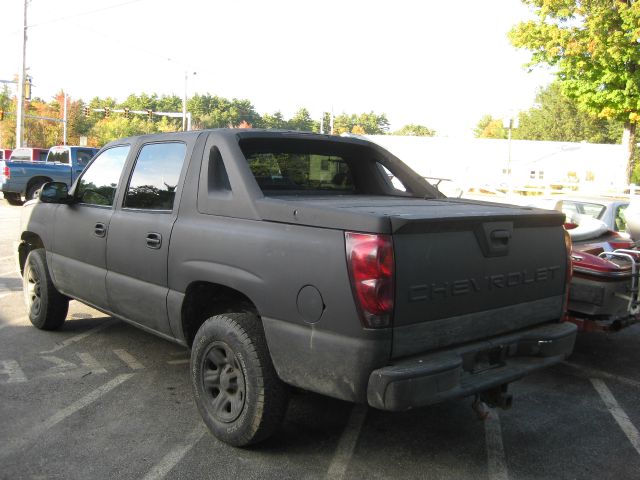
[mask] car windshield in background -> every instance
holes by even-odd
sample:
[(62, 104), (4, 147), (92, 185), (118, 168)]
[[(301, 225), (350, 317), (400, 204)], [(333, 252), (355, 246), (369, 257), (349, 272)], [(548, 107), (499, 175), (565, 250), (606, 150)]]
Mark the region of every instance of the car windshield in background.
[(580, 214), (587, 215), (593, 218), (597, 219), (601, 219), (605, 211), (605, 206), (601, 204), (594, 203), (580, 202), (568, 201), (564, 200), (562, 203), (562, 211), (568, 217), (574, 214)]

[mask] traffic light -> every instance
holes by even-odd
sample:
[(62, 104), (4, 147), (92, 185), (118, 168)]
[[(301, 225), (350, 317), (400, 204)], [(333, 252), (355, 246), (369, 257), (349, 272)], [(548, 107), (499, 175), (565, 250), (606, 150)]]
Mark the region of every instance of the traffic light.
[(109, 107), (105, 107), (104, 110), (105, 114), (105, 118), (109, 118), (111, 109)]
[(84, 106), (83, 109), (83, 113), (86, 117), (87, 116), (90, 114), (90, 107), (88, 106)]
[(125, 107), (124, 110), (124, 117), (128, 119), (130, 116), (130, 109), (127, 107)]
[(146, 110), (149, 120), (151, 120), (153, 115), (153, 111), (150, 109), (148, 109)]

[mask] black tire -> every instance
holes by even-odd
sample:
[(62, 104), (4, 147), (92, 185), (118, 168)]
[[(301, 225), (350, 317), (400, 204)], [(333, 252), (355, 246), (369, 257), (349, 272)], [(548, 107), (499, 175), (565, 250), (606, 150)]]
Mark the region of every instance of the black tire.
[(3, 194), (5, 199), (10, 205), (14, 206), (18, 206), (23, 205), (24, 202), (23, 202), (19, 193), (8, 192)]
[(44, 181), (39, 181), (28, 187), (28, 188), (25, 195), (26, 201), (32, 200), (32, 199), (36, 198), (36, 192), (46, 183), (48, 182)]
[(28, 312), (29, 319), (34, 326), (43, 330), (54, 330), (59, 328), (63, 325), (68, 311), (69, 299), (56, 290), (53, 284), (47, 267), (45, 251), (41, 249), (35, 249), (30, 252), (26, 260), (23, 275), (23, 289), (24, 299)]
[(256, 316), (248, 313), (232, 313), (210, 317), (200, 328), (193, 343), (191, 357), (191, 378), (196, 404), (207, 426), (217, 438), (233, 446), (245, 446), (265, 440), (277, 430), (285, 416), (288, 400), (288, 388), (278, 377), (272, 364), (261, 323)]

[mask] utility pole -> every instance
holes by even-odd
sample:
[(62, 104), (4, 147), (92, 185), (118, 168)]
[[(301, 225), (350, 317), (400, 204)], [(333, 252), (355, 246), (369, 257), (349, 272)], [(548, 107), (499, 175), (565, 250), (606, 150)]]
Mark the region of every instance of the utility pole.
[(68, 113), (67, 106), (68, 100), (68, 96), (66, 92), (64, 95), (63, 122), (63, 145), (67, 145), (67, 131)]
[(333, 135), (334, 133), (334, 115), (333, 106), (331, 110), (330, 123), (330, 134)]
[(23, 27), (22, 50), (22, 64), (19, 72), (18, 85), (18, 96), (16, 120), (16, 147), (18, 148), (23, 146), (23, 130), (24, 108), (24, 89), (26, 65), (26, 53), (27, 31), (27, 8), (28, 0), (24, 0), (24, 20)]
[[(189, 74), (187, 70), (185, 70), (184, 81), (184, 89), (182, 119), (183, 119), (182, 126), (182, 131), (186, 131), (191, 129), (191, 121), (190, 117), (188, 122), (187, 119), (187, 92), (188, 78)], [(198, 73), (193, 71), (192, 75), (196, 75)]]

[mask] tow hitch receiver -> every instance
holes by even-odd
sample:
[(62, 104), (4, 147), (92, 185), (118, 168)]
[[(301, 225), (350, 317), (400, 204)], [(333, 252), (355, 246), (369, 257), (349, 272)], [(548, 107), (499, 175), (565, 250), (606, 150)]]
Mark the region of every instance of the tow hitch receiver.
[(486, 390), (476, 395), (472, 404), (472, 408), (480, 420), (485, 420), (489, 414), (487, 407), (492, 408), (510, 409), (512, 405), (513, 396), (507, 392), (508, 384), (505, 384)]

